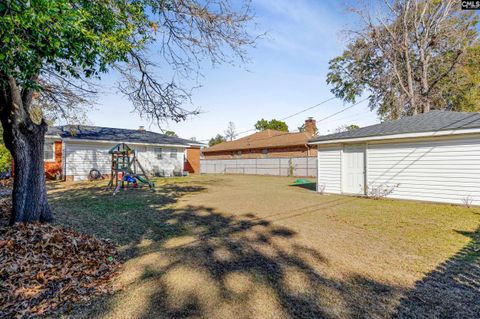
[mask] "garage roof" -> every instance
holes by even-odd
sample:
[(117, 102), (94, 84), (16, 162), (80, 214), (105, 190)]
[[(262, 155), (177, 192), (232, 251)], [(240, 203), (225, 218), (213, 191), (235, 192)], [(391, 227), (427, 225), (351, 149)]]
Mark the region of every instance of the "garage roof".
[(398, 120), (388, 121), (382, 123), (361, 128), (355, 130), (338, 133), (315, 137), (308, 142), (312, 143), (326, 141), (330, 141), (350, 139), (371, 137), (410, 133), (433, 132), (464, 129), (480, 128), (480, 113), (476, 112), (460, 112), (440, 111), (436, 110), (426, 113), (402, 118)]
[(138, 130), (114, 128), (92, 126), (76, 125), (67, 125), (61, 126), (49, 127), (47, 135), (52, 136), (57, 136), (61, 138), (66, 138), (79, 140), (100, 141), (107, 141), (122, 142), (155, 144), (164, 145), (169, 145), (200, 146), (200, 143), (195, 141), (183, 139), (149, 131), (137, 129)]

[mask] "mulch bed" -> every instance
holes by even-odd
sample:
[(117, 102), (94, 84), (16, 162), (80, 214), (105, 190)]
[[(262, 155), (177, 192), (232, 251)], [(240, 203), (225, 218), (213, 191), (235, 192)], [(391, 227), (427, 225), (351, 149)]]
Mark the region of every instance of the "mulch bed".
[(86, 302), (96, 295), (112, 293), (111, 280), (118, 270), (119, 264), (115, 246), (110, 242), (88, 235), (81, 234), (70, 229), (46, 224), (18, 224), (11, 227), (7, 226), (11, 203), (10, 198), (0, 198), (0, 318), (27, 318), (35, 316), (48, 315), (55, 311), (69, 312), (75, 304)]

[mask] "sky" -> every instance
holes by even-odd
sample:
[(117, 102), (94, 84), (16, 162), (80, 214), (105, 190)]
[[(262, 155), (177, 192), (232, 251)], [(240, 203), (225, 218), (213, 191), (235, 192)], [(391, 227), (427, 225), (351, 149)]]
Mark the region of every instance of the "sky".
[[(136, 129), (141, 125), (152, 131), (173, 130), (182, 138), (195, 138), (200, 141), (206, 141), (217, 134), (223, 134), (229, 122), (233, 122), (238, 132), (252, 129), (256, 121), (262, 118), (269, 119), (281, 119), (331, 98), (330, 88), (326, 82), (329, 60), (342, 53), (347, 42), (340, 32), (352, 26), (354, 17), (346, 12), (340, 1), (330, 0), (252, 0), (253, 10), (255, 14), (256, 33), (266, 32), (266, 36), (258, 40), (255, 48), (249, 49), (249, 63), (243, 66), (221, 65), (214, 68), (204, 67), (201, 71), (203, 76), (200, 80), (201, 87), (193, 91), (192, 99), (195, 107), (199, 107), (202, 113), (180, 123), (166, 123), (160, 128), (135, 114), (129, 101), (108, 84), (113, 82), (113, 76), (104, 78), (104, 91), (94, 109), (88, 112), (89, 124), (100, 126)], [(341, 125), (357, 124), (362, 127), (380, 122), (375, 113), (370, 111), (366, 102), (356, 106), (324, 121), (319, 121), (349, 106), (337, 98), (320, 106), (286, 120), (290, 130), (295, 130), (309, 117), (315, 117), (320, 134), (328, 134)]]

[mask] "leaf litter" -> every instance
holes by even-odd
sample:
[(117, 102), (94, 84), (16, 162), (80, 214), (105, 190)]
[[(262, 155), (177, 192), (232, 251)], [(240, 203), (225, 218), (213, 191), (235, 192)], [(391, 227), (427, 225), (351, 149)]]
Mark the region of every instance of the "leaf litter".
[(8, 218), (11, 208), (11, 198), (0, 198), (0, 318), (27, 318), (41, 316), (47, 316), (60, 309), (69, 311), (78, 303), (84, 303), (99, 295), (113, 293), (112, 279), (118, 271), (120, 265), (115, 245), (111, 242), (55, 225), (35, 223), (31, 224), (17, 224), (13, 226), (8, 226)]

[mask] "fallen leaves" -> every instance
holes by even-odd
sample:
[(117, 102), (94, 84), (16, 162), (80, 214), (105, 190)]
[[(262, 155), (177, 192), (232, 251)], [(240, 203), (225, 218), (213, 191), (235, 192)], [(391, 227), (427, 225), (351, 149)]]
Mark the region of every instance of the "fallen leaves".
[[(23, 318), (48, 314), (61, 307), (66, 310), (71, 309), (73, 304), (90, 300), (93, 296), (112, 292), (111, 279), (117, 272), (119, 264), (115, 247), (112, 243), (62, 227), (44, 224), (18, 224), (8, 228), (4, 221), (0, 225), (0, 318)], [(5, 202), (1, 202), (0, 207), (4, 208)]]
[(7, 188), (12, 188), (13, 184), (13, 178), (9, 178), (7, 179), (0, 179), (0, 187)]

